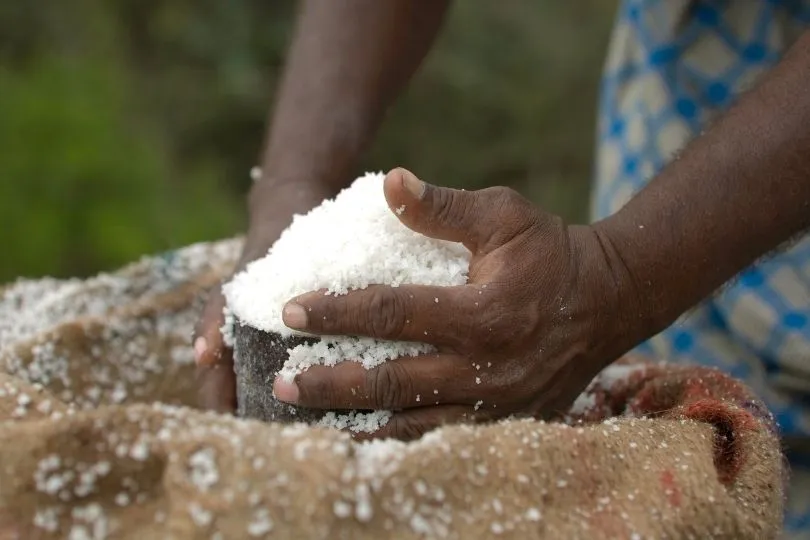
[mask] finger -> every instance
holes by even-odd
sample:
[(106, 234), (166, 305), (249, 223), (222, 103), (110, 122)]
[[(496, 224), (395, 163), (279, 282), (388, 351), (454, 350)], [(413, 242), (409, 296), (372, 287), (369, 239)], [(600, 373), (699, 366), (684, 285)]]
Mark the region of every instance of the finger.
[(204, 410), (210, 410), (222, 413), (233, 413), (236, 409), (237, 402), (236, 397), (236, 384), (231, 353), (226, 353), (220, 362), (212, 365), (198, 365), (196, 369), (196, 382), (198, 402), (200, 407)]
[(225, 303), (225, 299), (221, 291), (221, 287), (217, 286), (211, 293), (200, 318), (195, 328), (193, 339), (194, 354), (197, 365), (211, 366), (220, 362), (226, 349), (221, 332), (221, 327), (225, 324), (223, 310)]
[(454, 347), (459, 347), (468, 342), (474, 331), (476, 317), (480, 310), (481, 298), (473, 288), (465, 286), (445, 287), (411, 285), (395, 287), (374, 285), (343, 295), (327, 295), (322, 292), (307, 293), (294, 299), (285, 306), (282, 313), (283, 322), (290, 328), (314, 334), (364, 336), (387, 340), (423, 342)]
[(396, 410), (440, 404), (472, 404), (476, 402), (475, 393), (481, 394), (480, 382), (472, 363), (462, 356), (447, 354), (432, 354), (413, 357), (405, 357), (389, 361), (369, 370), (357, 362), (349, 361), (333, 366), (314, 366), (297, 375), (292, 383), (278, 377), (274, 383), (274, 394), (278, 399), (300, 406), (321, 409), (339, 409)]
[(473, 191), (460, 190), (436, 186), (423, 182), (406, 169), (399, 168), (388, 172), (384, 182), (384, 192), (389, 206), (403, 224), (416, 232), (433, 238), (462, 243), (473, 253), (485, 253), (499, 247), (524, 230), (536, 219), (536, 210), (529, 201), (508, 188), (496, 187)]
[(364, 440), (392, 438), (407, 441), (418, 439), (426, 433), (440, 427), (447, 425), (466, 423), (478, 423), (490, 419), (490, 415), (481, 411), (475, 411), (471, 406), (445, 405), (443, 406), (427, 407), (394, 413), (386, 424), (376, 431), (372, 433), (361, 432), (351, 433), (352, 437), (357, 440)]

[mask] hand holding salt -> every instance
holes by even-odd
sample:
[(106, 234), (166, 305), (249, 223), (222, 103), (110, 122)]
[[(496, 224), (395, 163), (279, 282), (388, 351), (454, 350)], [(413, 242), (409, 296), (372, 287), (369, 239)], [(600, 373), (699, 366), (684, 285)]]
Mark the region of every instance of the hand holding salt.
[[(565, 410), (599, 370), (633, 345), (638, 338), (618, 325), (619, 295), (607, 258), (592, 227), (567, 227), (558, 218), (542, 212), (512, 190), (498, 188), (469, 192), (429, 186), (400, 168), (385, 176), (383, 193), (370, 191), (364, 205), (352, 209), (352, 219), (362, 221), (377, 197), (388, 202), (374, 229), (354, 230), (349, 240), (341, 231), (336, 261), (327, 268), (298, 270), (294, 287), (307, 289), (303, 274), (334, 272), (352, 281), (349, 288), (321, 276), (319, 284), (263, 318), (248, 307), (265, 305), (254, 286), (251, 301), (232, 303), (238, 318), (283, 336), (322, 335), (325, 342), (292, 350), (273, 386), (276, 399), (311, 410), (362, 410), (393, 411), (380, 422), (356, 421), (357, 414), (338, 420), (334, 413), (323, 417), (339, 427), (347, 427), (360, 436), (414, 438), (443, 423), (486, 421), (513, 415), (547, 416)], [(327, 344), (337, 336), (365, 336), (331, 346), (345, 355), (335, 359)], [(323, 208), (338, 207), (342, 196), (350, 197), (351, 189)], [(602, 315), (615, 322), (600, 326)], [(469, 256), (469, 280), (464, 277)], [(379, 256), (388, 262), (378, 267)]]
[(238, 403), (239, 415), (279, 421), (297, 420), (316, 421), (359, 431), (371, 431), (387, 420), (389, 412), (335, 414), (292, 407), (277, 401), (271, 392), (271, 384), (277, 373), (290, 383), (295, 376), (315, 366), (331, 366), (351, 360), (364, 372), (390, 359), (433, 352), (434, 347), (423, 343), (340, 336), (326, 336), (319, 338), (289, 328), (282, 320), (282, 308), (291, 297), (313, 290), (335, 296), (377, 284), (396, 286), (404, 284), (443, 285), (465, 284), (470, 252), (460, 244), (425, 237), (405, 227), (396, 217), (408, 210), (403, 206), (390, 211), (383, 193), (383, 174), (370, 174), (357, 180), (333, 200), (327, 200), (304, 216), (297, 216), (265, 257), (250, 264), (223, 288), (228, 302), (227, 315), (234, 323)]

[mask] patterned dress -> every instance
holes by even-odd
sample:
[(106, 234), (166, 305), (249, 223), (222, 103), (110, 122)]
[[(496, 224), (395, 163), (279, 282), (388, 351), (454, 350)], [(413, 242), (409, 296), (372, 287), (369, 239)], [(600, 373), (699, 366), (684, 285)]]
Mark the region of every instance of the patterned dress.
[[(594, 220), (616, 212), (680, 150), (759, 76), (773, 66), (810, 23), (810, 0), (623, 0), (619, 11), (606, 64), (601, 95), (594, 197), (591, 205)], [(786, 250), (759, 262), (669, 328), (639, 347), (639, 352), (677, 362), (694, 362), (719, 368), (747, 382), (768, 404), (786, 436), (810, 437), (810, 235)], [(796, 460), (786, 525), (791, 537), (810, 537), (810, 475), (798, 467), (803, 464)]]

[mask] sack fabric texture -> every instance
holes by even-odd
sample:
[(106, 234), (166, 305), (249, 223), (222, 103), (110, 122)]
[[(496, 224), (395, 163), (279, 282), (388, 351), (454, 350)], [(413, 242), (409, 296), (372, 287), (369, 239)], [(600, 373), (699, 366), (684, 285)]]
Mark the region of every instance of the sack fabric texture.
[(559, 423), (516, 418), (484, 426), (445, 426), (409, 443), (390, 440), (358, 443), (342, 432), (298, 424), (267, 424), (196, 410), (194, 366), (190, 343), (192, 328), (208, 291), (230, 272), (241, 248), (239, 238), (189, 247), (86, 280), (28, 280), (0, 287), (0, 539), (65, 538), (77, 539), (120, 538), (222, 539), (237, 538), (697, 538), (758, 539), (778, 537), (781, 529), (787, 469), (773, 417), (746, 386), (715, 370), (625, 358), (600, 374)]

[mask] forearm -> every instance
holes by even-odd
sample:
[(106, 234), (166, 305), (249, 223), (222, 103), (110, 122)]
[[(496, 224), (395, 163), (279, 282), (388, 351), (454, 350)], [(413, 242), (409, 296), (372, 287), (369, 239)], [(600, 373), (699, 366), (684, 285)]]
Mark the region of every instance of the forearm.
[(637, 298), (639, 311), (637, 321), (645, 321), (642, 339), (662, 329), (681, 314), (753, 262), (810, 227), (810, 34), (805, 34), (758, 86), (743, 96), (736, 105), (710, 129), (691, 143), (682, 154), (618, 213), (596, 225), (614, 256), (619, 271), (628, 275), (633, 285), (627, 295)]
[(368, 145), (386, 110), (414, 73), (433, 44), (450, 1), (414, 2), (410, 0), (343, 0), (337, 1), (309, 0), (304, 2), (280, 87), (262, 161), (263, 178), (254, 185), (250, 197), (251, 224), (269, 219), (263, 209), (271, 197), (283, 197), (291, 211), (303, 211), (346, 186), (363, 149)]

